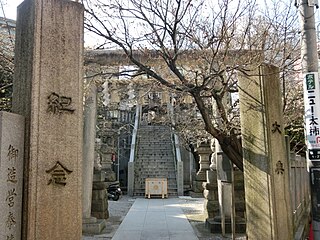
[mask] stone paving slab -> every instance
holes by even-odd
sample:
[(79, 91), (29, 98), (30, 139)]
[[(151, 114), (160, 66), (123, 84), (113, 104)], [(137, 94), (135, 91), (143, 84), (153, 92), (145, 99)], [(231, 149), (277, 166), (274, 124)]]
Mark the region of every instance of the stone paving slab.
[(136, 199), (133, 205), (124, 220), (121, 224), (113, 238), (115, 240), (123, 240), (130, 234), (131, 239), (147, 240), (176, 239), (198, 240), (198, 238), (194, 232), (188, 220), (185, 216), (179, 204), (179, 198), (174, 199)]
[[(148, 230), (143, 228), (145, 218), (139, 219), (137, 214), (135, 212), (139, 214), (144, 211), (147, 214), (146, 202), (152, 200), (160, 200), (160, 202), (153, 202), (149, 205), (154, 209), (152, 210), (161, 208), (161, 200), (166, 201), (166, 203), (163, 208), (167, 219), (172, 218), (168, 221), (174, 223), (167, 226), (168, 234), (157, 236), (161, 238), (155, 238), (155, 234), (149, 239), (156, 240), (160, 239), (179, 240), (227, 240), (231, 239), (231, 234), (224, 237), (220, 236), (222, 235), (210, 233), (208, 229), (205, 226), (205, 219), (203, 209), (204, 198), (181, 197), (177, 198), (159, 199), (151, 199), (137, 198), (142, 200), (138, 200), (125, 195), (118, 201), (109, 201), (109, 208), (110, 217), (107, 221), (107, 227), (102, 234), (93, 236), (83, 236), (82, 240), (129, 240), (147, 240), (150, 236)], [(121, 223), (128, 220), (124, 219), (126, 215), (132, 216), (128, 219), (138, 227), (140, 223), (140, 228), (123, 229), (126, 226), (121, 224)], [(122, 239), (117, 237), (121, 235), (115, 234), (120, 227), (123, 228), (121, 231), (123, 232)], [(236, 240), (244, 240), (246, 239), (244, 235), (237, 235)], [(186, 219), (188, 220), (186, 225)]]

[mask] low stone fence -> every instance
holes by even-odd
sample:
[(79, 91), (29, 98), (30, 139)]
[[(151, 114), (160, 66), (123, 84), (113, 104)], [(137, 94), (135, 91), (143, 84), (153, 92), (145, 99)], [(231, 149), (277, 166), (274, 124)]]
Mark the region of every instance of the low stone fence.
[(290, 151), (289, 158), (289, 164), (290, 170), (289, 174), (290, 180), (290, 185), (291, 199), (293, 211), (293, 220), (295, 236), (295, 239), (302, 239), (303, 233), (304, 235), (308, 228), (308, 223), (310, 211), (311, 202), (310, 197), (310, 182), (308, 168), (306, 159)]

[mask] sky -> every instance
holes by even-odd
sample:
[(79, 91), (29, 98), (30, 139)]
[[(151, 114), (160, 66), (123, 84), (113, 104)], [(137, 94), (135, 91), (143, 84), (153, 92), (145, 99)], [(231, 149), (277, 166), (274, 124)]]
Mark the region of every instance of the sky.
[[(0, 0), (0, 4), (2, 2), (6, 17), (12, 19), (16, 20), (16, 9), (19, 4), (23, 2), (23, 0)], [(1, 8), (0, 15), (1, 16), (3, 16), (3, 11)], [(320, 9), (318, 9), (317, 12), (320, 12)], [(317, 14), (318, 16), (320, 15), (318, 14)]]
[[(2, 17), (6, 16), (5, 17), (9, 19), (16, 20), (16, 16), (17, 8), (24, 0), (0, 0), (0, 16)], [(89, 35), (91, 34), (85, 34), (85, 47), (90, 47), (94, 46), (97, 42), (96, 38), (91, 36)], [(2, 7), (1, 5), (2, 2)]]
[[(16, 18), (16, 10), (18, 5), (24, 1), (22, 0), (0, 0), (0, 4), (1, 2), (3, 6), (3, 9), (2, 11), (2, 7), (0, 10), (0, 16), (2, 16), (3, 18), (4, 14), (3, 12), (4, 9), (5, 15), (5, 17), (11, 19), (15, 20)], [(316, 9), (316, 22), (320, 22), (320, 8), (318, 9)]]
[[(25, 0), (0, 0), (0, 16), (2, 17), (6, 16), (4, 17), (11, 19), (16, 20), (16, 13), (18, 5), (19, 5)], [(319, 32), (320, 24), (320, 7), (319, 9), (315, 9), (316, 19), (316, 26), (318, 29)], [(86, 42), (88, 46), (92, 45), (91, 41), (95, 41), (97, 40), (93, 37), (87, 34), (86, 35)]]
[[(0, 4), (2, 1), (3, 9), (2, 8), (1, 8), (0, 12), (0, 16), (4, 17), (4, 14), (5, 12), (5, 17), (11, 19), (15, 20), (16, 19), (16, 15), (17, 7), (19, 4), (23, 2), (23, 0), (0, 0)], [(4, 10), (4, 12), (3, 14), (3, 10)]]

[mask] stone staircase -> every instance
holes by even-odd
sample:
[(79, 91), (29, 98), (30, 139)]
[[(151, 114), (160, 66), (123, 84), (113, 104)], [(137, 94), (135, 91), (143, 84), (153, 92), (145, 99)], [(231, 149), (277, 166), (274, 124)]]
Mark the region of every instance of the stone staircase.
[(159, 125), (147, 125), (143, 126), (140, 126), (137, 133), (137, 143), (134, 174), (134, 196), (141, 196), (145, 194), (145, 178), (167, 178), (168, 182), (168, 195), (173, 196), (177, 196), (177, 188), (176, 173), (174, 159), (173, 148), (171, 138), (171, 131), (170, 127)]

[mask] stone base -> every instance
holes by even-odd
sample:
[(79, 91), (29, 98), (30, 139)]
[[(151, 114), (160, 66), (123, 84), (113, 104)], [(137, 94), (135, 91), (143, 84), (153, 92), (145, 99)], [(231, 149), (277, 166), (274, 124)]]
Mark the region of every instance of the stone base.
[(96, 222), (92, 223), (83, 223), (82, 226), (82, 232), (88, 234), (100, 234), (102, 231), (106, 226), (106, 221), (103, 219), (96, 219)]
[(204, 198), (204, 196), (202, 192), (196, 192), (190, 191), (189, 194), (192, 198)]
[[(206, 182), (207, 180), (206, 170), (205, 170), (198, 172), (196, 175), (196, 181), (202, 182)], [(208, 168), (207, 170), (209, 170)]]
[(105, 173), (102, 171), (96, 171), (94, 175), (91, 206), (91, 216), (93, 216), (99, 219), (108, 219), (109, 215), (108, 208), (108, 200), (107, 191), (108, 183), (104, 182), (105, 178)]
[(107, 210), (103, 212), (91, 212), (91, 215), (99, 219), (108, 219), (109, 217), (109, 211)]
[(92, 200), (92, 204), (91, 209), (92, 212), (104, 212), (108, 210), (108, 200), (106, 199), (102, 199), (100, 200)]
[(192, 188), (193, 192), (200, 193), (202, 193), (204, 189), (203, 184), (203, 182), (201, 181), (193, 181), (193, 185)]
[(97, 218), (95, 217), (90, 217), (88, 218), (83, 218), (82, 221), (83, 224), (87, 224), (96, 223), (97, 222)]
[(219, 203), (218, 201), (214, 201), (206, 199), (204, 199), (204, 213), (206, 214), (206, 218), (212, 219), (216, 216), (219, 216), (220, 214)]
[(107, 189), (107, 188), (109, 185), (105, 182), (95, 182), (93, 185), (93, 190), (98, 190)]
[[(212, 233), (222, 233), (221, 222), (221, 217), (219, 216), (212, 219), (207, 219), (206, 222), (206, 226), (210, 231)], [(235, 225), (236, 233), (245, 233), (246, 231), (246, 224), (244, 219), (239, 217), (236, 217), (236, 223)], [(231, 219), (229, 218), (225, 220), (225, 232), (228, 233), (232, 233), (231, 223)]]
[(105, 172), (100, 170), (98, 171), (99, 170), (94, 170), (93, 178), (93, 182), (104, 182), (106, 177), (106, 173)]
[[(92, 199), (93, 201), (107, 199), (108, 195), (107, 197), (107, 190), (105, 189), (93, 189), (92, 194)], [(94, 184), (95, 186), (95, 183)]]
[(107, 182), (111, 182), (116, 181), (116, 174), (110, 169), (112, 168), (109, 168), (105, 169), (107, 168), (102, 168), (103, 169), (101, 170), (105, 172), (105, 181)]

